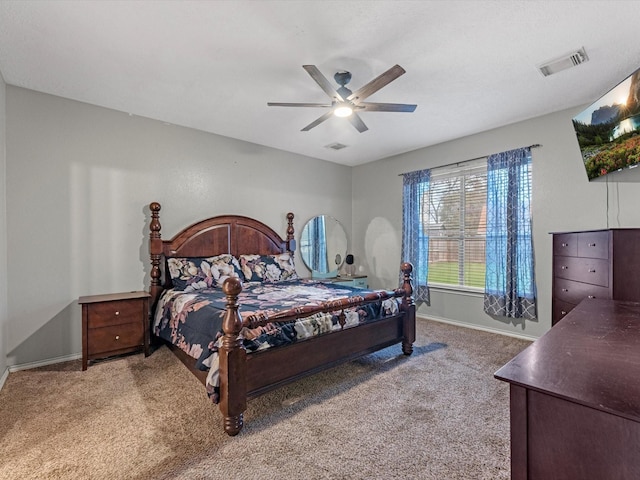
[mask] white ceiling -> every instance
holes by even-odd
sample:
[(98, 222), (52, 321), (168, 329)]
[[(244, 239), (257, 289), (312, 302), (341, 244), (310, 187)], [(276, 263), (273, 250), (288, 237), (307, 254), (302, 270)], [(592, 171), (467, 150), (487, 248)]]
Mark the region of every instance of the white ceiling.
[[(257, 1), (26, 1), (0, 0), (0, 72), (9, 84), (347, 165), (357, 165), (590, 102), (640, 67), (640, 1), (556, 1), (552, 0), (440, 1), (379, 0), (375, 1)], [(347, 70), (354, 74), (349, 87), (355, 90), (397, 63), (408, 72), (368, 98), (369, 102), (418, 103), (415, 113), (362, 112), (361, 117), (370, 129), (359, 134), (346, 119), (332, 118), (308, 132), (299, 131), (326, 111), (314, 108), (267, 107), (267, 102), (325, 102), (328, 98), (301, 66), (313, 63), (332, 82), (335, 71)], [(540, 64), (584, 47), (590, 61), (547, 78), (535, 68)], [(339, 152), (324, 147), (335, 141), (349, 146)]]

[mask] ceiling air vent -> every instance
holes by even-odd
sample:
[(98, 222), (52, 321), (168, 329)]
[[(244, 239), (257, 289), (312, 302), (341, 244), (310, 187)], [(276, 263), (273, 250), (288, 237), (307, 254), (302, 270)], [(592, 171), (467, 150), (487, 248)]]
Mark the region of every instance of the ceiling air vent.
[(547, 62), (538, 66), (539, 71), (541, 72), (543, 76), (548, 76), (584, 63), (588, 61), (588, 57), (583, 47), (577, 51), (572, 52), (563, 56)]
[(347, 147), (348, 146), (340, 143), (331, 143), (333, 144), (326, 145), (325, 148), (327, 148), (335, 150), (340, 150)]

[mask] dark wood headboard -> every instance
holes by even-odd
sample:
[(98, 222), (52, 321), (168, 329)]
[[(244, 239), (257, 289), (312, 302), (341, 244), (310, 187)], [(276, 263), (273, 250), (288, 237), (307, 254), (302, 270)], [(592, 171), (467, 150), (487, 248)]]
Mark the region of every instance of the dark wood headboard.
[(164, 289), (171, 287), (171, 279), (162, 273), (166, 272), (163, 261), (168, 257), (206, 257), (229, 253), (237, 257), (243, 254), (256, 254), (265, 255), (289, 252), (293, 254), (295, 247), (293, 220), (294, 213), (287, 213), (288, 226), (285, 239), (264, 223), (248, 217), (233, 215), (223, 215), (209, 218), (188, 226), (169, 240), (161, 240), (161, 225), (159, 220), (160, 204), (154, 201), (150, 206), (151, 213), (150, 232), (151, 285), (151, 305), (155, 306), (157, 300)]

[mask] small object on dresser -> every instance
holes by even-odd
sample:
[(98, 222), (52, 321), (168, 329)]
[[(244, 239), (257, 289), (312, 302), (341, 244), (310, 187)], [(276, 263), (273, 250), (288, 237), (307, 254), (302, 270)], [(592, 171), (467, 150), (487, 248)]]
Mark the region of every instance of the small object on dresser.
[(90, 361), (133, 352), (144, 351), (145, 356), (149, 356), (149, 293), (142, 291), (125, 293), (85, 296), (79, 298), (78, 302), (82, 307), (82, 370), (86, 370)]

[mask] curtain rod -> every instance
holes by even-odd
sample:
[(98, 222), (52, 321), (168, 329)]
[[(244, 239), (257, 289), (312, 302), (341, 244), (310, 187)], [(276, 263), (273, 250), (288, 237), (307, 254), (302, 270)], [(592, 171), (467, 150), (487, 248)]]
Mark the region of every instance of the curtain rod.
[[(458, 166), (463, 163), (470, 162), (475, 160), (479, 160), (484, 158), (488, 158), (489, 156), (494, 154), (489, 154), (491, 155), (487, 155), (473, 158), (465, 160), (437, 166), (431, 168), (440, 168), (452, 166)], [(533, 144), (527, 147), (519, 147), (522, 148), (537, 148), (543, 146), (540, 144)], [(407, 172), (403, 173), (397, 175), (402, 176), (406, 174), (412, 172)]]

